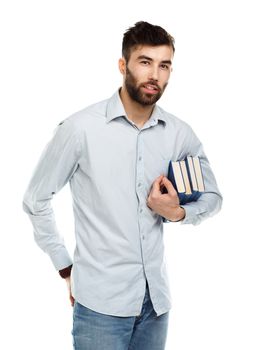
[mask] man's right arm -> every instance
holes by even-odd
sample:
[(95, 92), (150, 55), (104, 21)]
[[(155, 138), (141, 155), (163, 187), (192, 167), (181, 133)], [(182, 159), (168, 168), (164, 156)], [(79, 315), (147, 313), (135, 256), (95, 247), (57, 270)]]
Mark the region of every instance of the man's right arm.
[(60, 235), (57, 228), (51, 203), (53, 197), (70, 179), (78, 167), (78, 163), (81, 151), (80, 141), (76, 131), (74, 130), (73, 123), (67, 119), (59, 125), (53, 137), (44, 150), (36, 167), (23, 199), (23, 209), (28, 215), (32, 223), (34, 231), (34, 239), (40, 248), (49, 255), (57, 271), (64, 270), (62, 274), (68, 275), (72, 261), (65, 247), (63, 238)]

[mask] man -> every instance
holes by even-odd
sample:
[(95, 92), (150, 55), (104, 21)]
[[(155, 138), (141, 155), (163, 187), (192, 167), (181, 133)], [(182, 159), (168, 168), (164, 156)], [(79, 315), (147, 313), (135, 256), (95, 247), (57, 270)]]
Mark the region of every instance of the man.
[[(73, 343), (76, 350), (118, 349), (123, 350), (160, 350), (165, 348), (169, 312), (171, 304), (163, 242), (163, 222), (178, 222), (195, 225), (218, 212), (221, 206), (222, 198), (201, 143), (188, 124), (160, 108), (156, 103), (163, 94), (171, 74), (174, 51), (174, 39), (163, 28), (144, 22), (138, 22), (124, 33), (122, 51), (123, 55), (119, 62), (119, 68), (123, 78), (123, 85), (112, 97), (81, 110), (60, 123), (54, 136), (45, 149), (37, 166), (24, 197), (24, 209), (28, 214), (33, 224), (36, 243), (50, 256), (55, 267), (68, 284), (73, 311)], [(166, 176), (170, 160), (180, 160), (189, 155), (200, 157), (206, 189), (198, 201), (180, 206), (176, 191)], [(72, 261), (57, 230), (50, 202), (52, 198), (68, 181), (70, 185), (73, 199), (75, 223), (76, 247)]]

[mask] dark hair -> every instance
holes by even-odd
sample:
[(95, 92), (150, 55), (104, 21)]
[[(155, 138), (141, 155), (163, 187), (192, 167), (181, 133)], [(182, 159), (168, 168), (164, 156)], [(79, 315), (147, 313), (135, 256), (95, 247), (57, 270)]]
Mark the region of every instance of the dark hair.
[(172, 47), (174, 54), (175, 50), (174, 45), (175, 41), (173, 37), (168, 33), (167, 34), (166, 30), (159, 26), (150, 24), (150, 23), (142, 21), (138, 21), (134, 26), (129, 28), (124, 34), (122, 44), (122, 54), (128, 63), (132, 49), (139, 45), (148, 45), (152, 46), (167, 45)]

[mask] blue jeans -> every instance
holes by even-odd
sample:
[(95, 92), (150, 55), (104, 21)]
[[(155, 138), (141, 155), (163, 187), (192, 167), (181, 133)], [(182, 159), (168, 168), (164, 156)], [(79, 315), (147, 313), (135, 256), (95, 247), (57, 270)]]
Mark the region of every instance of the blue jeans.
[(139, 316), (123, 317), (114, 316), (102, 314), (89, 309), (75, 301), (73, 312), (73, 328), (72, 332), (73, 338), (73, 345), (75, 350), (164, 350), (167, 336), (169, 311), (157, 317), (151, 302), (148, 285), (146, 283), (146, 291), (143, 302), (141, 314)]

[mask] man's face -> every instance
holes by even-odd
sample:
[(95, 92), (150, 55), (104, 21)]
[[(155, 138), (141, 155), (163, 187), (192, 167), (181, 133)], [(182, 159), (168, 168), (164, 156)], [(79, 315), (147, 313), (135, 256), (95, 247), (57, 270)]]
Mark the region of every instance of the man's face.
[(142, 105), (152, 105), (159, 100), (163, 93), (168, 83), (168, 82), (172, 68), (173, 53), (173, 49), (165, 44), (160, 46), (140, 46), (133, 50), (127, 65), (125, 65), (124, 84), (129, 95), (133, 100)]

